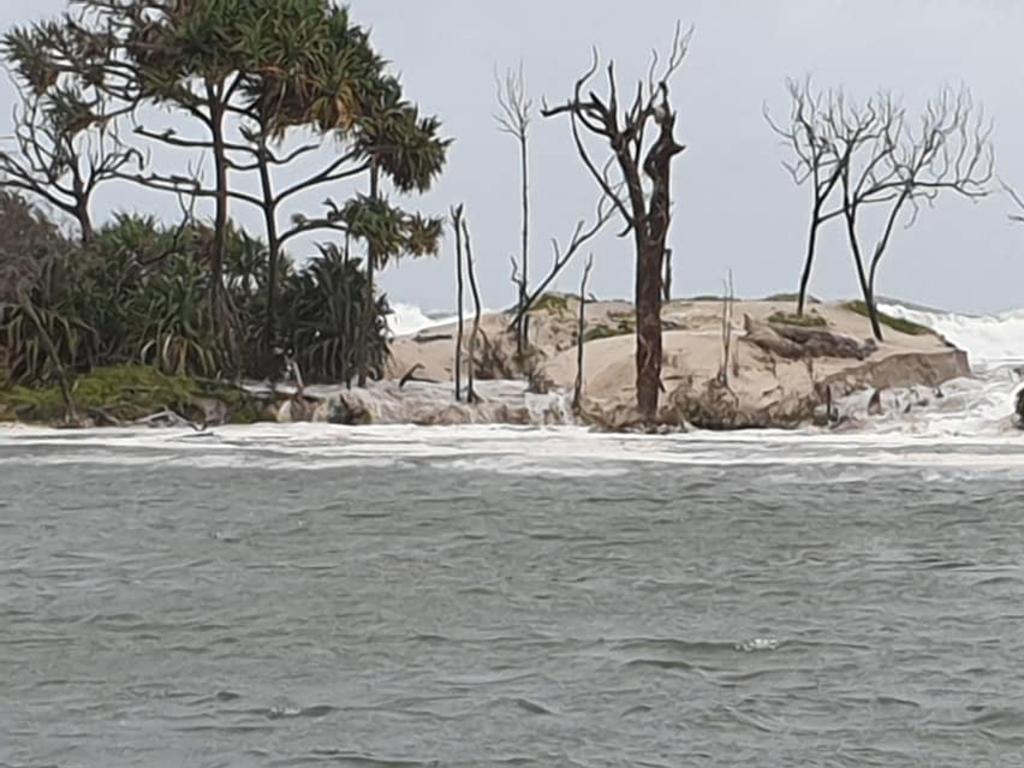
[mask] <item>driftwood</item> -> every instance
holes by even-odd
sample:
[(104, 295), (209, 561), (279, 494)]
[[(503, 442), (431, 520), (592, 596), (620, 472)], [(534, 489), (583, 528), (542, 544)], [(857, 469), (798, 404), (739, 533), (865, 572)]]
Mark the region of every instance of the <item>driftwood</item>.
[(134, 420), (133, 424), (141, 426), (158, 427), (189, 427), (198, 432), (202, 432), (207, 429), (207, 425), (194, 422), (169, 409), (166, 409), (140, 419)]
[(745, 315), (744, 322), (746, 333), (744, 340), (782, 358), (794, 360), (802, 360), (825, 357), (864, 360), (874, 352), (876, 347), (873, 341), (862, 343), (851, 337), (816, 328), (808, 328), (797, 326), (769, 324), (752, 319), (749, 315)]
[(435, 383), (440, 383), (435, 380), (424, 378), (420, 378), (415, 375), (418, 370), (419, 370), (425, 367), (422, 363), (416, 363), (402, 376), (399, 382), (399, 389), (402, 389), (408, 382)]

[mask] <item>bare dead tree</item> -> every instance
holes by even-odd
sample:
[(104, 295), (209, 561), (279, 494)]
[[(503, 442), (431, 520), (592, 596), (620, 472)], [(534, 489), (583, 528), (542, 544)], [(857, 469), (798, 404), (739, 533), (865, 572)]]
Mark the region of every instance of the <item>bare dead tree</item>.
[(599, 201), (591, 224), (581, 218), (576, 224), (568, 242), (564, 247), (556, 238), (552, 238), (553, 260), (551, 267), (543, 279), (529, 292), (509, 326), (509, 330), (515, 330), (525, 316), (556, 279), (572, 261), (579, 251), (602, 231), (607, 223), (617, 214), (610, 197), (603, 196)]
[(462, 235), (464, 205), (460, 204), (451, 208), (450, 215), (455, 234), (456, 256), (456, 300), (458, 316), (456, 337), (454, 353), (454, 374), (455, 396), (456, 402), (461, 401), (461, 370), (463, 350), (464, 328), (464, 308), (463, 248)]
[[(876, 286), (879, 267), (899, 222), (909, 229), (916, 222), (923, 206), (934, 206), (940, 195), (951, 194), (973, 201), (989, 196), (994, 175), (994, 153), (991, 142), (992, 128), (966, 89), (958, 91), (945, 88), (927, 104), (915, 127), (908, 124), (905, 111), (888, 94), (879, 95), (865, 112), (877, 127), (872, 140), (860, 144), (861, 156), (858, 162), (848, 162), (841, 173), (842, 213), (860, 284), (875, 338), (884, 340), (876, 302)], [(861, 215), (866, 206), (880, 206), (885, 209), (880, 230), (870, 239), (864, 236)]]
[[(655, 420), (661, 386), (662, 345), (661, 340), (661, 316), (663, 265), (671, 216), (671, 168), (673, 159), (685, 149), (674, 138), (677, 117), (669, 98), (669, 81), (685, 59), (692, 31), (685, 32), (677, 25), (670, 53), (659, 75), (659, 58), (655, 52), (646, 81), (641, 81), (629, 106), (621, 108), (614, 61), (607, 66), (607, 95), (603, 97), (588, 88), (599, 67), (599, 57), (595, 49), (592, 65), (576, 83), (572, 97), (562, 105), (541, 109), (545, 117), (568, 115), (576, 148), (583, 163), (624, 221), (622, 236), (633, 235), (636, 256), (635, 295), (637, 326), (636, 376), (637, 402), (642, 418), (651, 423)], [(593, 159), (583, 136), (584, 131), (605, 143), (621, 180), (621, 186), (612, 182)], [(648, 131), (653, 127), (657, 134), (649, 141)]]
[(1014, 222), (1020, 224), (1024, 224), (1024, 198), (1015, 189), (1005, 182), (1001, 182), (1002, 190), (1009, 196), (1019, 212), (1009, 214), (1009, 219)]
[(870, 104), (866, 115), (848, 111), (842, 91), (815, 91), (809, 78), (803, 81), (789, 79), (786, 84), (791, 103), (789, 124), (783, 125), (776, 122), (765, 105), (764, 117), (770, 128), (781, 138), (783, 145), (792, 151), (794, 159), (782, 163), (797, 185), (809, 185), (812, 195), (812, 203), (807, 244), (797, 297), (797, 316), (803, 315), (816, 252), (819, 229), (826, 221), (839, 215), (839, 208), (826, 211), (826, 205), (836, 190), (844, 169), (861, 143), (872, 138), (875, 127)]
[(471, 238), (468, 224), (464, 218), (462, 222), (463, 236), (465, 240), (466, 270), (471, 289), (474, 305), (474, 317), (472, 329), (470, 336), (467, 365), (468, 371), (467, 402), (474, 403), (479, 399), (475, 390), (475, 372), (478, 341), (482, 312), (482, 307), (475, 270), (475, 264), (472, 252)]
[(526, 301), (529, 282), (529, 240), (530, 222), (529, 199), (529, 163), (528, 144), (533, 102), (527, 95), (523, 67), (521, 62), (517, 70), (509, 69), (503, 80), (499, 80), (496, 72), (498, 113), (494, 116), (500, 131), (514, 138), (519, 146), (521, 173), (521, 250), (518, 262), (513, 258), (513, 279), (517, 288), (517, 319), (516, 332), (517, 354), (522, 361), (528, 340), (529, 326), (529, 315), (523, 311)]
[(577, 372), (574, 389), (573, 406), (574, 411), (577, 415), (580, 411), (584, 380), (584, 352), (586, 328), (587, 287), (593, 264), (593, 254), (587, 258), (581, 280), (579, 296), (579, 314), (577, 334)]
[(46, 90), (33, 88), (16, 75), (12, 78), (21, 102), (13, 110), (13, 135), (7, 138), (7, 148), (0, 147), (0, 186), (29, 195), (72, 217), (78, 225), (81, 241), (86, 245), (93, 241), (95, 232), (91, 209), (95, 192), (103, 183), (115, 179), (126, 168), (143, 166), (143, 156), (141, 152), (122, 143), (118, 128), (125, 109), (101, 90), (77, 82), (77, 78), (66, 76), (61, 82)]
[(721, 327), (723, 351), (723, 356), (718, 375), (718, 382), (728, 388), (729, 384), (729, 371), (733, 353), (732, 336), (733, 326), (734, 296), (735, 296), (732, 270), (729, 270), (727, 277), (723, 284), (722, 313)]

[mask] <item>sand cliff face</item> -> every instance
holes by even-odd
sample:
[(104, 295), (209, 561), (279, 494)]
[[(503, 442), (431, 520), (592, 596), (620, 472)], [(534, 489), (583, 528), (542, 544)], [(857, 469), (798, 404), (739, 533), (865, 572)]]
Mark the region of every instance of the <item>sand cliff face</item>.
[[(816, 305), (813, 310), (817, 325), (807, 327), (778, 322), (792, 305), (772, 302), (736, 302), (732, 309), (732, 321), (723, 325), (723, 304), (712, 301), (677, 301), (665, 306), (663, 393), (659, 422), (667, 427), (692, 426), (715, 429), (790, 427), (830, 421), (830, 403), (859, 390), (934, 386), (970, 374), (967, 356), (930, 332), (916, 335), (889, 330), (885, 343), (873, 344), (867, 319), (839, 305)], [(312, 389), (305, 394), (310, 406), (288, 405), (279, 410), (281, 420), (327, 420), (348, 423), (567, 423), (572, 421), (568, 400), (577, 376), (577, 302), (570, 297), (551, 296), (531, 316), (532, 353), (526, 361), (517, 360), (506, 313), (485, 316), (474, 360), (480, 398), (475, 404), (455, 403), (452, 392), (456, 326), (444, 325), (395, 341), (387, 380), (366, 390)], [(580, 421), (616, 430), (640, 425), (634, 405), (634, 323), (632, 306), (623, 302), (594, 302), (587, 305)], [(729, 354), (725, 356), (725, 327), (729, 337)]]

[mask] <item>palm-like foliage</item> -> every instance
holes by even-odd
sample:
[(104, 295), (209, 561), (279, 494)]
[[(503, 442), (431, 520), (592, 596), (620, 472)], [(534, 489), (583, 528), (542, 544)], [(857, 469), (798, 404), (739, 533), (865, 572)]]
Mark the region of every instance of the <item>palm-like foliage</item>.
[[(148, 217), (122, 215), (98, 231), (95, 242), (86, 248), (65, 240), (56, 228), (17, 197), (0, 196), (0, 222), (9, 234), (0, 249), (0, 364), (9, 384), (42, 384), (54, 381), (62, 368), (79, 374), (101, 367), (142, 362), (167, 374), (212, 377), (228, 375), (253, 376), (261, 374), (260, 327), (265, 305), (266, 244), (232, 227), (229, 231), (225, 281), (239, 337), (237, 345), (225, 345), (206, 297), (210, 277), (206, 259), (212, 234), (206, 226), (194, 224), (169, 230)], [(337, 248), (327, 246), (298, 273), (286, 259), (281, 270), (278, 312), (282, 319), (281, 333), (298, 359), (307, 381), (346, 381), (353, 375), (366, 295), (366, 278), (357, 260), (348, 260)], [(387, 357), (386, 299), (377, 298), (368, 346), (373, 370), (380, 374)]]
[[(357, 369), (363, 318), (362, 312), (367, 299), (367, 280), (358, 260), (347, 259), (342, 251), (333, 245), (321, 246), (319, 255), (312, 258), (305, 268), (287, 281), (283, 293), (284, 302), (283, 311), (284, 326), (288, 329), (295, 356), (307, 381), (334, 382), (351, 380)], [(388, 357), (386, 317), (389, 310), (385, 297), (376, 297), (373, 303), (375, 310), (368, 341), (368, 362), (371, 372), (377, 377), (381, 376)]]

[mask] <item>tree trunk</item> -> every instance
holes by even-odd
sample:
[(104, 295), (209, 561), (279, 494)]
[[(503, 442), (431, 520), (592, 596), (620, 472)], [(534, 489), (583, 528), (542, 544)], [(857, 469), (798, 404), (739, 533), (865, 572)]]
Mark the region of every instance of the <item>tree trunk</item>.
[(881, 326), (874, 300), (873, 292), (865, 270), (859, 241), (857, 236), (855, 216), (848, 212), (845, 216), (848, 237), (853, 255), (858, 278), (872, 330), (875, 339), (880, 342), (884, 340)]
[(223, 273), (227, 247), (227, 232), (229, 214), (228, 164), (226, 154), (224, 131), (224, 109), (211, 87), (210, 92), (210, 107), (211, 127), (215, 173), (215, 216), (213, 250), (211, 257), (211, 275), (210, 296), (214, 322), (219, 322), (224, 319), (223, 282)]
[(344, 382), (347, 389), (351, 389), (351, 375), (350, 360), (352, 336), (351, 311), (351, 296), (350, 289), (351, 283), (349, 274), (350, 254), (350, 235), (346, 231), (343, 258), (344, 267), (343, 272), (344, 278), (342, 286), (343, 296), (343, 318), (344, 338), (345, 342), (341, 362), (341, 378)]
[(469, 228), (467, 223), (463, 220), (463, 232), (465, 239), (467, 273), (474, 303), (474, 317), (470, 340), (467, 367), (468, 371), (467, 392), (467, 402), (472, 404), (478, 401), (478, 397), (475, 391), (476, 355), (482, 312), (482, 306), (476, 276)]
[(652, 242), (641, 235), (637, 237), (638, 256), (636, 266), (636, 322), (637, 328), (636, 373), (637, 405), (645, 422), (653, 423), (656, 418), (661, 385), (662, 339), (661, 305), (662, 293), (661, 277), (664, 242)]
[(258, 163), (263, 199), (263, 208), (268, 246), (268, 270), (266, 292), (266, 303), (262, 344), (265, 367), (269, 368), (272, 364), (272, 351), (277, 331), (277, 299), (280, 250), (276, 219), (276, 205), (274, 201), (272, 181), (269, 168), (265, 133), (260, 135)]
[(812, 273), (813, 261), (815, 255), (817, 235), (820, 222), (819, 217), (820, 209), (816, 207), (814, 210), (808, 238), (808, 243), (804, 266), (801, 277), (798, 295), (797, 312), (797, 316), (802, 317), (805, 310), (807, 294)]
[(579, 313), (577, 335), (577, 373), (575, 383), (573, 401), (573, 410), (578, 416), (580, 412), (584, 383), (584, 354), (586, 323), (587, 286), (593, 264), (592, 255), (586, 262), (581, 282), (579, 297)]
[(529, 314), (522, 311), (527, 300), (529, 280), (529, 183), (528, 150), (527, 135), (524, 133), (520, 135), (522, 195), (522, 231), (521, 254), (521, 278), (519, 292), (520, 325), (517, 336), (517, 352), (521, 363), (528, 343), (529, 329)]
[[(360, 349), (360, 360), (358, 376), (358, 386), (362, 388), (366, 387), (368, 379), (369, 357), (369, 347), (371, 328), (374, 321), (375, 294), (375, 272), (377, 257), (376, 243), (371, 237), (367, 242), (367, 280)], [(372, 200), (377, 200), (379, 195), (379, 168), (375, 160), (370, 169), (370, 196)]]
[(464, 327), (464, 292), (462, 234), (462, 208), (460, 206), (453, 211), (453, 224), (455, 229), (456, 243), (456, 278), (457, 308), (458, 316), (455, 349), (454, 372), (455, 396), (456, 402), (461, 401), (461, 367), (463, 351)]
[(80, 200), (76, 208), (76, 218), (80, 228), (80, 235), (82, 244), (87, 247), (91, 245), (95, 242), (95, 230), (93, 225), (89, 208), (89, 203), (88, 199)]

